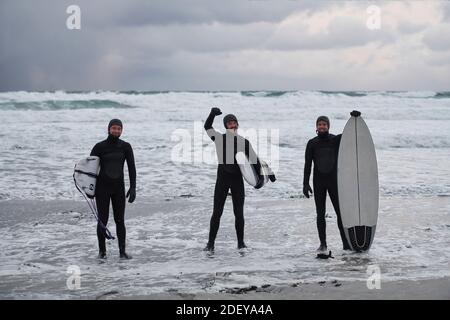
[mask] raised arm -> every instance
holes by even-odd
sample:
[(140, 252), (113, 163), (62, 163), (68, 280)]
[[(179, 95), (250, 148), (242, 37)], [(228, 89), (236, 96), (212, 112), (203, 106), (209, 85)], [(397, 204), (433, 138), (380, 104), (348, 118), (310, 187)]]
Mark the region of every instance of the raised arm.
[(210, 113), (208, 117), (205, 122), (204, 127), (209, 137), (214, 141), (215, 141), (215, 137), (216, 135), (220, 135), (220, 133), (214, 129), (212, 125), (214, 120), (215, 116), (222, 114), (222, 113), (219, 108), (212, 108)]

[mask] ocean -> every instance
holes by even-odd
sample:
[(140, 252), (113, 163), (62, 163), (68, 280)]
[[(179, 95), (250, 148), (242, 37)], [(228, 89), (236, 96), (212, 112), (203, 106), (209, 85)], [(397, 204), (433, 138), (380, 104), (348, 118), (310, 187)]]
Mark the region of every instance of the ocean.
[[(450, 168), (448, 164), (450, 145), (450, 92), (332, 92), (310, 91), (179, 92), (10, 92), (0, 93), (0, 112), (2, 123), (0, 146), (2, 151), (1, 164), (0, 200), (15, 199), (73, 199), (78, 197), (71, 178), (74, 165), (78, 159), (88, 155), (96, 142), (105, 139), (108, 121), (112, 118), (121, 118), (124, 124), (123, 139), (131, 143), (135, 153), (138, 176), (137, 190), (140, 197), (162, 198), (185, 195), (196, 197), (205, 196), (205, 190), (215, 179), (215, 161), (199, 161), (195, 156), (214, 148), (201, 127), (211, 107), (218, 106), (226, 113), (237, 114), (241, 130), (253, 130), (260, 134), (257, 138), (268, 142), (268, 163), (273, 162), (279, 180), (276, 184), (258, 191), (248, 190), (252, 197), (288, 198), (298, 196), (302, 184), (305, 146), (308, 140), (315, 136), (315, 119), (322, 114), (331, 117), (331, 133), (341, 133), (351, 110), (360, 110), (371, 131), (376, 148), (379, 167), (381, 196), (433, 196), (450, 194)], [(192, 142), (185, 160), (172, 157), (177, 144), (177, 135), (180, 131), (191, 135)], [(215, 123), (215, 129), (224, 130), (220, 116)], [(261, 142), (249, 137), (256, 150)], [(200, 142), (193, 141), (200, 132)]]
[[(437, 279), (448, 281), (450, 254), (450, 92), (426, 92), (362, 91), (342, 92), (308, 91), (167, 92), (111, 91), (83, 92), (19, 92), (0, 92), (0, 115), (2, 122), (0, 133), (0, 230), (2, 246), (0, 253), (0, 299), (122, 298), (161, 293), (191, 294), (216, 293), (233, 288), (269, 285), (289, 286), (295, 283), (312, 283), (331, 280), (352, 281), (367, 279), (369, 267), (379, 268), (382, 281)], [(380, 190), (380, 206), (377, 230), (371, 251), (362, 254), (342, 252), (333, 207), (327, 202), (327, 241), (336, 259), (320, 260), (315, 258), (318, 241), (313, 200), (303, 198), (302, 191), (304, 153), (307, 141), (315, 136), (315, 119), (326, 114), (331, 120), (331, 133), (341, 134), (351, 110), (360, 110), (372, 134), (377, 154)], [(119, 261), (116, 241), (108, 241), (108, 260), (98, 262), (94, 219), (74, 186), (72, 175), (75, 162), (88, 155), (95, 143), (106, 138), (108, 121), (119, 117), (124, 123), (123, 139), (131, 143), (135, 154), (137, 170), (137, 198), (135, 203), (127, 205), (126, 219), (128, 248), (133, 257), (131, 261)], [(246, 184), (246, 241), (250, 249), (242, 255), (237, 252), (231, 201), (227, 200), (213, 256), (206, 256), (202, 250), (207, 240), (216, 172), (214, 145), (205, 134), (202, 125), (212, 107), (220, 107), (223, 113), (234, 113), (239, 120), (241, 134), (247, 134), (256, 151), (275, 171), (278, 180), (257, 191)], [(69, 277), (77, 267), (81, 278), (81, 287), (75, 290), (68, 285)], [(222, 115), (213, 123), (216, 129), (223, 132)], [(115, 235), (112, 216), (108, 225)]]

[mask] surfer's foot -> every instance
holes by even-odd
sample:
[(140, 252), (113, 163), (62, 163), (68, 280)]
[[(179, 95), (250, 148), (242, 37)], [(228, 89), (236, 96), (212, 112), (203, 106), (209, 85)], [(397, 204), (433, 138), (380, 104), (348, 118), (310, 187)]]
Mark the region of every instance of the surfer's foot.
[(247, 248), (246, 244), (242, 242), (243, 243), (238, 244), (238, 248), (239, 250), (242, 249)]
[(103, 251), (99, 251), (98, 258), (99, 259), (105, 259), (107, 258), (106, 254), (107, 253)]
[(125, 252), (121, 252), (120, 255), (120, 259), (124, 260), (131, 259), (132, 259), (132, 256), (128, 254)]
[(324, 252), (319, 252), (316, 257), (316, 258), (323, 259), (327, 259), (331, 258), (335, 259), (334, 258), (332, 255), (331, 251), (326, 251)]
[(317, 250), (317, 252), (326, 253), (328, 253), (327, 245), (321, 244)]
[(208, 243), (203, 250), (204, 251), (210, 252), (214, 252), (214, 246), (215, 245)]

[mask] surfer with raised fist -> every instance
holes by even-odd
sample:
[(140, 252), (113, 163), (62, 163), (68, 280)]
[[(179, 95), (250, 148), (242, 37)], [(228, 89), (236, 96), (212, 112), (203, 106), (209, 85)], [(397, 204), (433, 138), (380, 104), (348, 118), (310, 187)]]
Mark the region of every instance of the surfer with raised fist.
[(217, 176), (214, 193), (213, 213), (210, 222), (209, 239), (204, 251), (213, 252), (216, 236), (219, 228), (221, 216), (223, 212), (224, 205), (230, 189), (231, 193), (235, 218), (235, 228), (237, 236), (237, 246), (239, 250), (247, 247), (244, 241), (244, 207), (245, 193), (243, 179), (239, 166), (236, 161), (235, 157), (237, 152), (243, 151), (249, 157), (250, 161), (259, 162), (259, 161), (249, 141), (236, 133), (239, 127), (238, 119), (233, 114), (229, 114), (224, 117), (223, 121), (226, 131), (225, 135), (215, 130), (212, 125), (215, 117), (222, 114), (220, 108), (212, 108), (208, 117), (205, 122), (204, 127), (208, 135), (215, 144), (218, 161)]
[[(343, 250), (351, 250), (345, 235), (339, 207), (339, 203), (337, 181), (337, 161), (340, 141), (342, 135), (334, 135), (329, 133), (330, 121), (328, 117), (324, 116), (319, 116), (316, 121), (316, 130), (317, 136), (308, 141), (305, 152), (304, 178), (303, 181), (303, 194), (308, 199), (313, 192), (316, 207), (317, 219), (317, 226), (320, 242), (318, 252), (323, 253), (328, 253), (326, 237), (326, 197), (327, 191), (336, 213), (338, 226), (343, 245)], [(314, 161), (313, 182), (313, 190), (309, 184), (312, 164)], [(350, 114), (355, 117), (362, 114), (358, 111), (354, 111)]]

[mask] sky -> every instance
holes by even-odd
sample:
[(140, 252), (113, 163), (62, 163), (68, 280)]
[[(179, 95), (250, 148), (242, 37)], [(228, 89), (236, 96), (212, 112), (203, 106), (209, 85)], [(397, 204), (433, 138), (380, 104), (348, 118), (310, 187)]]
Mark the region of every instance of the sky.
[[(405, 90), (450, 91), (450, 1), (337, 1), (263, 0), (126, 0), (0, 0), (0, 91), (35, 90), (235, 90)], [(71, 4), (80, 7), (80, 29), (67, 29), (66, 22), (71, 14), (65, 12)]]

